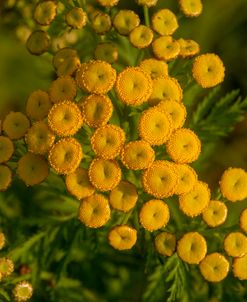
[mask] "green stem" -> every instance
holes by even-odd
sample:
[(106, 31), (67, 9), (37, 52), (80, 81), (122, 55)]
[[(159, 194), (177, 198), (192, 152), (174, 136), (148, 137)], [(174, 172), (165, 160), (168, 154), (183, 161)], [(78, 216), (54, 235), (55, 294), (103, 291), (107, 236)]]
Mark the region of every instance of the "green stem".
[(149, 27), (150, 27), (150, 24), (149, 11), (148, 7), (145, 5), (143, 8), (144, 15), (145, 25)]

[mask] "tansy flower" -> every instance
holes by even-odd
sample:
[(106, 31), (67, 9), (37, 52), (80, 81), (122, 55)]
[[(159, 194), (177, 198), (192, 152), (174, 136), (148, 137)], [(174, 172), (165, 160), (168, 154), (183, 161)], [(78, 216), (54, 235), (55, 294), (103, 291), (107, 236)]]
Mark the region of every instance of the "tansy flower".
[(73, 78), (69, 76), (62, 76), (53, 81), (50, 87), (49, 94), (50, 92), (50, 98), (53, 103), (56, 103), (67, 100), (73, 100), (76, 95), (77, 91), (76, 90), (76, 84)]
[(152, 81), (150, 76), (144, 71), (139, 67), (128, 67), (118, 74), (118, 75), (115, 87), (117, 94), (121, 101), (128, 105), (134, 106), (139, 105), (147, 101), (150, 96), (152, 92)]
[(240, 226), (242, 230), (246, 233), (247, 233), (247, 208), (246, 208), (241, 212), (240, 219)]
[(195, 17), (199, 16), (202, 12), (203, 7), (202, 2), (201, 0), (179, 0), (179, 3), (181, 11), (183, 12), (185, 16), (190, 17)]
[(97, 1), (101, 6), (106, 7), (112, 7), (117, 5), (119, 1), (120, 0), (97, 0)]
[(177, 253), (180, 258), (185, 262), (189, 263), (190, 264), (198, 264), (203, 260), (206, 255), (207, 251), (207, 244), (205, 239), (200, 233), (196, 232), (189, 232), (185, 234), (184, 234), (180, 240), (178, 241), (177, 248)]
[(111, 19), (109, 15), (101, 12), (98, 12), (94, 17), (92, 21), (92, 27), (97, 34), (101, 34), (102, 35), (108, 32), (111, 28)]
[(104, 95), (98, 95), (94, 94), (85, 98), (85, 100), (81, 103), (82, 113), (83, 118), (87, 124), (91, 127), (99, 127), (104, 125), (108, 122), (111, 117), (113, 110), (113, 106), (111, 102), (110, 98)]
[(225, 170), (223, 174), (219, 183), (221, 192), (224, 197), (233, 202), (244, 200), (247, 196), (247, 172), (240, 168), (227, 168), (229, 169)]
[(119, 183), (121, 179), (121, 170), (118, 164), (115, 160), (94, 159), (91, 163), (89, 169), (89, 177), (90, 181), (95, 187), (96, 188), (101, 191), (109, 191), (115, 188)]
[(172, 128), (172, 122), (170, 116), (167, 114), (154, 108), (149, 108), (141, 114), (140, 121), (139, 119), (138, 129), (140, 137), (151, 145), (161, 145), (163, 144), (169, 139), (173, 129)]
[(148, 169), (144, 171), (142, 176), (142, 180), (144, 191), (158, 198), (164, 198), (169, 197), (173, 195), (177, 185), (178, 181), (178, 177), (176, 173), (176, 170), (174, 166), (171, 162), (163, 160), (156, 160)]
[(37, 4), (34, 11), (34, 19), (38, 24), (43, 25), (48, 25), (53, 21), (56, 16), (57, 12), (57, 4), (53, 1), (41, 1), (37, 3)]
[(118, 52), (117, 47), (113, 44), (109, 42), (105, 42), (107, 43), (99, 43), (95, 49), (94, 54), (95, 58), (98, 60), (102, 60), (107, 62), (111, 64), (117, 61), (118, 57)]
[(120, 250), (127, 250), (132, 248), (135, 244), (137, 240), (137, 231), (133, 228), (127, 225), (120, 225), (113, 227), (109, 232), (108, 237), (108, 241), (111, 246), (115, 249)]
[(50, 43), (50, 38), (46, 31), (40, 30), (35, 30), (37, 31), (33, 31), (28, 38), (26, 44), (27, 49), (31, 54), (36, 55), (40, 55), (44, 53), (49, 49)]
[(28, 119), (23, 113), (19, 112), (10, 112), (6, 117), (3, 122), (3, 131), (7, 134), (10, 139), (14, 139), (13, 140), (22, 138), (25, 134), (30, 126), (30, 123)]
[(156, 107), (158, 110), (163, 111), (168, 114), (170, 115), (172, 122), (172, 127), (173, 129), (177, 129), (183, 127), (186, 118), (187, 112), (186, 113), (186, 108), (183, 104), (183, 103), (175, 101), (176, 100), (167, 99), (166, 100), (160, 101)]
[(12, 141), (7, 137), (3, 136), (0, 136), (0, 163), (2, 163), (6, 162), (12, 157), (14, 150), (14, 145)]
[(225, 257), (222, 254), (218, 253), (212, 253), (210, 254), (209, 254), (201, 261), (199, 265), (200, 271), (202, 275), (205, 279), (206, 280), (210, 282), (219, 282), (226, 278), (228, 274), (229, 270), (229, 263)]
[(140, 141), (132, 141), (127, 144), (122, 148), (121, 155), (121, 160), (124, 165), (129, 169), (135, 170), (139, 170), (146, 169), (151, 166), (155, 158), (155, 153), (150, 144), (143, 140), (138, 140)]
[(142, 205), (139, 215), (140, 222), (143, 227), (147, 230), (151, 232), (155, 231), (161, 228), (166, 226), (170, 218), (170, 214), (168, 206), (164, 201), (160, 200), (152, 199)]
[(155, 6), (157, 4), (158, 0), (136, 0), (137, 4), (140, 5), (150, 7)]
[(124, 144), (125, 140), (125, 134), (124, 130), (119, 127), (114, 125), (108, 124), (109, 125), (102, 126), (100, 127), (96, 130), (91, 138), (91, 145), (93, 150), (97, 156), (102, 158), (105, 159), (114, 159), (120, 152)]
[(18, 283), (14, 286), (13, 293), (15, 300), (15, 301), (20, 302), (24, 302), (28, 300), (32, 297), (33, 291), (32, 285), (28, 282), (26, 281), (22, 281)]
[(66, 18), (66, 23), (72, 28), (76, 29), (80, 29), (84, 27), (86, 25), (87, 21), (87, 15), (82, 8), (78, 7), (73, 7), (72, 9), (68, 11), (65, 18)]
[(44, 121), (40, 121), (35, 123), (29, 128), (25, 138), (28, 147), (28, 151), (29, 151), (36, 154), (40, 154), (42, 155), (48, 152), (55, 140), (55, 138), (54, 134), (50, 131), (48, 126), (46, 122)]
[(164, 256), (168, 256), (169, 257), (173, 255), (175, 251), (176, 247), (176, 237), (174, 234), (166, 232), (162, 232), (157, 235), (156, 235), (154, 243), (155, 244), (155, 248), (157, 251), (159, 253)]
[(0, 232), (0, 250), (1, 250), (5, 247), (6, 241), (6, 240), (5, 236), (3, 232)]
[(47, 115), (52, 105), (47, 92), (41, 90), (37, 90), (33, 92), (32, 92), (29, 97), (26, 104), (26, 113), (29, 118), (35, 120), (40, 120), (44, 119)]
[(178, 174), (178, 183), (175, 189), (174, 194), (175, 194), (179, 195), (189, 193), (193, 188), (196, 183), (197, 179), (197, 175), (194, 169), (188, 165), (184, 164), (177, 164), (175, 165), (177, 176)]
[(162, 76), (155, 78), (153, 81), (153, 91), (148, 101), (150, 105), (156, 105), (162, 100), (166, 99), (170, 99), (176, 101), (181, 102), (183, 95), (183, 93), (180, 85), (178, 81), (174, 78), (167, 76)]
[(153, 28), (158, 34), (163, 35), (171, 35), (175, 32), (178, 27), (178, 24), (177, 19), (173, 12), (168, 9), (162, 9), (158, 11), (152, 16), (152, 26)]
[(204, 54), (197, 57), (193, 63), (192, 72), (193, 77), (198, 84), (202, 87), (204, 88), (208, 88), (213, 87), (223, 82), (225, 75), (225, 68), (222, 61), (221, 60), (216, 54), (208, 53), (209, 54)]
[(243, 234), (240, 232), (231, 232), (225, 237), (224, 242), (224, 249), (229, 256), (236, 257), (241, 257), (247, 254), (247, 237)]
[(139, 26), (135, 28), (131, 31), (129, 35), (129, 39), (132, 44), (134, 47), (142, 49), (142, 48), (146, 48), (152, 43), (153, 37), (153, 31), (148, 27), (144, 25), (139, 25)]
[(200, 47), (198, 43), (193, 40), (188, 40), (181, 38), (177, 40), (178, 44), (179, 42), (180, 48), (179, 56), (183, 58), (188, 58), (193, 56), (199, 53), (200, 51)]
[(187, 193), (183, 194), (179, 196), (179, 206), (182, 212), (188, 216), (192, 217), (200, 215), (203, 211), (208, 205), (210, 201), (210, 191), (207, 184), (203, 182), (199, 181), (198, 180), (192, 189), (192, 190)]
[(109, 197), (109, 201), (112, 208), (120, 211), (127, 212), (133, 208), (134, 208), (138, 199), (138, 195), (136, 187), (131, 183), (127, 181), (122, 181), (112, 190), (111, 191)]
[(53, 145), (49, 152), (49, 157), (48, 157), (50, 165), (54, 169), (57, 174), (62, 174), (66, 175), (74, 172), (78, 167), (80, 163), (83, 156), (82, 147), (80, 143), (74, 138), (65, 138), (60, 140), (55, 144)]
[(24, 181), (24, 183), (28, 186), (32, 186), (40, 183), (46, 179), (49, 173), (49, 169), (47, 161), (42, 157), (31, 153), (27, 153), (19, 160), (17, 168), (17, 173), (20, 179)]
[(95, 193), (95, 189), (92, 185), (89, 180), (88, 174), (88, 170), (80, 167), (78, 167), (74, 172), (67, 175), (66, 175), (65, 179), (66, 187), (69, 193), (76, 197), (79, 200), (90, 196)]
[(110, 208), (109, 204), (108, 199), (101, 194), (95, 194), (82, 200), (80, 205), (79, 212), (79, 218), (82, 223), (91, 228), (99, 228), (106, 224), (110, 218), (111, 214)]
[(82, 127), (83, 121), (81, 111), (77, 104), (73, 102), (69, 101), (64, 101), (57, 104), (54, 104), (52, 108), (50, 110), (48, 116), (48, 123), (49, 127), (56, 135), (61, 136), (70, 136), (76, 134), (81, 127)]
[(128, 35), (132, 30), (138, 26), (139, 26), (140, 22), (139, 16), (133, 11), (131, 10), (120, 10), (115, 16), (113, 20), (113, 24), (116, 30), (122, 35)]
[(234, 258), (233, 263), (233, 272), (234, 276), (241, 280), (247, 280), (247, 253), (246, 255), (240, 258)]
[(13, 273), (14, 269), (14, 265), (13, 261), (8, 258), (7, 258), (3, 257), (5, 258), (0, 258), (0, 282), (2, 277), (7, 277), (11, 275)]
[(100, 94), (105, 94), (111, 90), (115, 82), (116, 78), (116, 72), (114, 68), (112, 68), (110, 64), (106, 62), (98, 60), (93, 60), (95, 61), (90, 61), (86, 66), (82, 68), (81, 78), (82, 79), (78, 78), (79, 83), (81, 80), (83, 84), (83, 86), (87, 92), (91, 93)]
[(220, 225), (224, 223), (227, 217), (228, 210), (226, 206), (223, 202), (216, 200), (211, 200), (207, 208), (203, 211), (202, 216), (203, 219), (205, 223), (211, 227), (215, 227)]
[(55, 54), (52, 62), (57, 74), (59, 77), (64, 76), (68, 76), (73, 75), (80, 65), (80, 59), (76, 50), (72, 48), (66, 47), (65, 48), (59, 49)]
[(158, 38), (153, 41), (152, 46), (153, 52), (156, 58), (158, 59), (167, 61), (175, 59), (179, 54), (180, 50), (180, 46), (179, 43), (170, 36), (163, 36)]
[(2, 191), (6, 191), (10, 185), (12, 181), (12, 173), (9, 167), (4, 165), (0, 165), (0, 192)]
[(150, 58), (142, 61), (141, 60), (140, 66), (144, 71), (150, 75), (152, 79), (154, 79), (161, 76), (167, 76), (168, 74), (168, 65), (166, 62), (152, 58)]
[(166, 148), (167, 146), (167, 152), (171, 159), (177, 163), (190, 163), (198, 159), (199, 155), (201, 151), (201, 143), (198, 137), (193, 131), (189, 129), (182, 128), (174, 131), (167, 143)]

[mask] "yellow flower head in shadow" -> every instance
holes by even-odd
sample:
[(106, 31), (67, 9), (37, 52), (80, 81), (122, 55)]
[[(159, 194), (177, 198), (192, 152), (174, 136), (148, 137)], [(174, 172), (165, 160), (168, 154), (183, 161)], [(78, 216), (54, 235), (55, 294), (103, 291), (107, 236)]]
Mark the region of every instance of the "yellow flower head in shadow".
[(238, 258), (234, 258), (233, 263), (233, 272), (234, 276), (238, 278), (240, 280), (247, 280), (247, 253), (245, 256)]
[(234, 257), (241, 257), (246, 255), (247, 253), (247, 237), (243, 234), (240, 232), (231, 232), (225, 237), (224, 242), (224, 249), (229, 256)]
[(127, 35), (135, 28), (140, 25), (140, 19), (139, 17), (134, 11), (130, 10), (121, 10), (114, 16), (113, 20), (113, 24), (116, 30), (122, 35)]
[(23, 113), (19, 112), (10, 112), (5, 118), (3, 122), (3, 131), (7, 134), (9, 138), (14, 140), (17, 139), (24, 137), (27, 131), (30, 126), (30, 123), (27, 117)]
[(178, 27), (178, 24), (177, 19), (174, 13), (168, 9), (162, 9), (158, 11), (152, 16), (152, 28), (159, 34), (163, 36), (164, 35), (171, 35), (175, 32)]
[(0, 165), (0, 192), (5, 191), (8, 189), (11, 184), (12, 180), (12, 173), (9, 167), (5, 165)]
[(179, 54), (180, 50), (180, 46), (178, 42), (171, 37), (173, 36), (162, 36), (157, 38), (153, 41), (152, 46), (153, 52), (156, 58), (158, 59), (167, 61), (175, 59)]
[(132, 248), (135, 244), (137, 240), (137, 231), (133, 228), (127, 225), (120, 225), (113, 227), (109, 232), (108, 237), (108, 241), (111, 246), (115, 249), (120, 250), (128, 250)]
[(148, 27), (144, 25), (139, 25), (139, 26), (135, 28), (131, 31), (129, 35), (129, 39), (132, 45), (137, 48), (141, 49), (146, 48), (152, 43), (153, 37), (153, 31)]
[(14, 145), (12, 141), (7, 137), (3, 136), (0, 136), (0, 163), (3, 163), (9, 161), (12, 156), (14, 152)]
[(168, 76), (168, 64), (165, 62), (154, 58), (150, 58), (148, 59), (143, 59), (145, 60), (141, 61), (140, 66), (144, 71), (150, 75), (152, 79), (159, 78), (157, 77), (164, 76)]
[(228, 210), (226, 205), (222, 202), (217, 200), (211, 200), (207, 208), (203, 211), (202, 216), (203, 219), (205, 223), (211, 227), (216, 227), (222, 225), (225, 221), (227, 217)]
[(75, 80), (72, 77), (68, 76), (61, 76), (52, 82), (49, 91), (50, 98), (53, 103), (58, 103), (63, 101), (72, 100), (74, 99), (77, 93), (76, 84)]
[(157, 235), (156, 235), (154, 243), (155, 244), (155, 248), (157, 251), (159, 253), (164, 256), (168, 256), (168, 257), (172, 256), (175, 251), (176, 247), (176, 237), (174, 234), (167, 232), (162, 232)]
[(47, 92), (41, 90), (37, 90), (33, 92), (32, 92), (29, 97), (26, 104), (26, 113), (29, 118), (36, 121), (44, 119), (47, 115), (52, 105), (49, 96)]

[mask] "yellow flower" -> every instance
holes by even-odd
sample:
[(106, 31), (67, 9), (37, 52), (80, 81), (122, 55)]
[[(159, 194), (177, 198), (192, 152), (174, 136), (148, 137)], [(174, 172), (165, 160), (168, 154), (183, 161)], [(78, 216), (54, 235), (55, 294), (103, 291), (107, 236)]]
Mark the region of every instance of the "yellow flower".
[(180, 240), (178, 241), (177, 248), (177, 253), (180, 258), (185, 262), (189, 263), (190, 264), (198, 264), (203, 260), (206, 255), (207, 251), (207, 243), (205, 239), (200, 233), (196, 232), (189, 232), (185, 234), (184, 234)]
[(193, 188), (197, 181), (197, 175), (194, 169), (188, 165), (184, 164), (177, 164), (175, 165), (177, 176), (178, 174), (178, 183), (175, 189), (174, 195), (175, 194), (179, 195), (189, 193)]
[(101, 94), (105, 94), (111, 90), (114, 85), (116, 78), (116, 72), (114, 68), (108, 63), (104, 61), (96, 60), (94, 60), (87, 63), (81, 67), (81, 70), (78, 70), (77, 77), (77, 82), (81, 83), (83, 83), (79, 86), (90, 93)]
[(179, 196), (179, 206), (182, 212), (188, 216), (192, 217), (200, 215), (208, 205), (210, 201), (210, 191), (207, 184), (203, 182), (199, 181), (198, 180), (192, 189), (192, 190), (187, 193), (183, 194)]
[(53, 21), (56, 16), (57, 12), (57, 4), (53, 1), (41, 1), (43, 2), (38, 2), (35, 8), (33, 17), (36, 22), (41, 25), (48, 25)]
[(234, 258), (233, 263), (233, 272), (234, 276), (241, 280), (247, 280), (247, 253), (246, 255), (240, 258)]
[(176, 173), (176, 170), (174, 166), (171, 162), (163, 160), (156, 160), (148, 169), (144, 171), (142, 176), (142, 180), (144, 191), (158, 198), (164, 198), (169, 197), (173, 195), (177, 185), (178, 181), (178, 177)]
[(161, 76), (167, 76), (168, 74), (168, 65), (166, 62), (152, 58), (150, 58), (142, 61), (141, 60), (140, 66), (144, 71), (150, 75), (152, 79), (154, 79)]
[(5, 247), (6, 241), (6, 240), (5, 236), (3, 232), (0, 232), (0, 250), (1, 250)]
[(153, 81), (153, 91), (148, 101), (149, 105), (157, 105), (161, 100), (165, 100), (168, 99), (176, 101), (181, 102), (183, 96), (183, 92), (179, 83), (176, 79), (168, 76), (162, 76), (155, 78)]
[(236, 257), (241, 257), (247, 254), (247, 237), (243, 234), (240, 232), (231, 232), (225, 237), (224, 242), (224, 249), (229, 256)]
[(50, 101), (48, 93), (44, 91), (40, 90), (35, 90), (37, 91), (32, 92), (27, 101), (26, 106), (26, 113), (29, 118), (35, 120), (40, 120), (44, 119), (47, 115), (51, 106), (51, 101)]
[(150, 7), (155, 6), (157, 4), (158, 0), (136, 0), (138, 5), (140, 5)]
[(195, 17), (199, 16), (202, 12), (203, 7), (202, 2), (201, 0), (179, 0), (179, 3), (181, 11), (183, 12), (185, 16), (190, 17)]
[(133, 228), (127, 225), (120, 225), (113, 227), (109, 232), (108, 237), (108, 241), (111, 246), (115, 249), (120, 250), (127, 250), (132, 248), (135, 244), (137, 240), (137, 231)]
[(211, 227), (215, 227), (220, 225), (224, 223), (227, 217), (228, 210), (226, 206), (223, 202), (216, 200), (211, 200), (207, 208), (203, 211), (202, 216), (202, 217), (206, 224), (210, 226)]
[(77, 104), (73, 102), (69, 101), (64, 101), (57, 104), (54, 104), (52, 108), (50, 110), (48, 116), (48, 123), (49, 127), (56, 135), (61, 136), (70, 136), (76, 134), (81, 127), (82, 127), (83, 121), (81, 111)]
[(9, 167), (4, 165), (0, 165), (0, 192), (5, 191), (7, 190), (10, 185), (12, 181), (12, 173)]
[(117, 47), (113, 44), (109, 42), (104, 42), (106, 43), (99, 43), (96, 48), (94, 54), (96, 59), (105, 61), (111, 64), (117, 61), (118, 57), (118, 51)]
[(247, 208), (246, 208), (241, 212), (240, 219), (240, 226), (242, 230), (246, 233), (247, 233)]
[(18, 173), (20, 179), (24, 181), (24, 183), (28, 186), (32, 186), (40, 183), (46, 179), (49, 173), (49, 169), (47, 161), (42, 157), (31, 153), (27, 153), (19, 160), (17, 168), (17, 175)]
[(139, 215), (140, 222), (143, 227), (147, 230), (151, 232), (155, 231), (161, 228), (166, 226), (169, 221), (170, 217), (170, 213), (168, 205), (163, 201), (162, 200), (152, 199), (142, 205)]
[(195, 133), (192, 130), (184, 128), (182, 128), (174, 131), (167, 143), (166, 148), (167, 146), (167, 152), (171, 159), (177, 163), (190, 163), (198, 159), (199, 156), (201, 151), (201, 143), (199, 139)]
[(78, 167), (74, 172), (67, 175), (66, 175), (65, 179), (66, 187), (69, 193), (76, 197), (79, 200), (90, 196), (95, 193), (95, 189), (92, 185), (89, 180), (88, 174), (88, 170), (80, 167)]
[(109, 191), (115, 188), (119, 183), (121, 179), (121, 170), (118, 164), (115, 160), (94, 159), (91, 163), (89, 169), (89, 177), (90, 181), (95, 187), (97, 189), (101, 191)]
[(73, 7), (72, 9), (68, 11), (65, 18), (66, 18), (66, 23), (71, 27), (75, 29), (79, 29), (83, 28), (86, 25), (87, 21), (87, 15), (82, 8), (78, 7)]
[(50, 165), (54, 169), (57, 174), (68, 174), (72, 173), (77, 169), (80, 164), (81, 160), (83, 156), (82, 147), (80, 143), (74, 138), (65, 138), (60, 140), (55, 144), (53, 145), (49, 152), (49, 157), (48, 157)]
[(128, 105), (136, 106), (141, 104), (147, 101), (150, 96), (152, 92), (152, 81), (150, 76), (139, 67), (128, 67), (118, 74), (115, 88), (117, 93), (120, 100)]
[(193, 56), (199, 53), (200, 51), (200, 47), (198, 43), (193, 40), (188, 40), (181, 38), (176, 41), (180, 44), (180, 51), (179, 56), (183, 58), (188, 58)]
[(96, 130), (91, 138), (91, 145), (93, 150), (97, 156), (102, 158), (105, 159), (114, 159), (120, 152), (124, 144), (125, 140), (125, 134), (124, 130), (119, 127), (114, 125), (109, 124), (104, 126), (100, 127)]
[(52, 62), (57, 74), (59, 77), (64, 76), (68, 76), (73, 75), (80, 65), (80, 59), (76, 50), (72, 48), (66, 47), (65, 48), (59, 49), (55, 54)]
[(3, 136), (0, 136), (0, 163), (3, 163), (9, 161), (12, 156), (14, 152), (14, 145), (12, 141), (7, 137)]
[(17, 283), (14, 288), (13, 290), (13, 294), (15, 299), (15, 301), (20, 302), (24, 302), (28, 300), (32, 297), (33, 293), (33, 288), (31, 284), (29, 282), (25, 281), (20, 281), (22, 282)]
[(155, 243), (155, 248), (158, 252), (159, 253), (164, 256), (171, 256), (174, 254), (176, 247), (176, 237), (174, 234), (166, 232), (162, 232), (157, 235), (156, 235), (154, 243)]
[(122, 150), (121, 155), (121, 160), (124, 165), (129, 169), (135, 170), (139, 170), (146, 169), (151, 166), (155, 158), (155, 153), (150, 144), (143, 140), (138, 140), (140, 141), (132, 141), (125, 145)]
[(138, 26), (139, 26), (140, 22), (139, 16), (133, 11), (131, 10), (121, 10), (114, 16), (113, 23), (113, 24), (116, 30), (122, 35), (128, 35), (132, 30)]
[(153, 28), (158, 34), (163, 35), (171, 35), (175, 32), (178, 27), (178, 24), (177, 19), (173, 12), (168, 9), (162, 9), (158, 11), (152, 16), (152, 26)]
[(42, 30), (36, 30), (31, 33), (26, 42), (26, 45), (27, 49), (31, 54), (36, 55), (40, 55), (44, 53), (49, 49), (50, 43), (50, 38), (47, 32), (46, 32)]
[(186, 111), (186, 107), (182, 103), (168, 98), (168, 99), (161, 101), (160, 101), (156, 107), (158, 110), (163, 111), (168, 114), (170, 115), (172, 122), (173, 129), (178, 129), (182, 127), (184, 125), (187, 113)]
[(138, 199), (138, 194), (135, 186), (131, 183), (127, 181), (122, 181), (112, 190), (111, 191), (109, 197), (109, 201), (112, 208), (120, 211), (127, 212), (133, 208), (134, 208)]
[(105, 95), (98, 95), (94, 94), (85, 98), (81, 104), (83, 118), (87, 124), (91, 127), (99, 127), (104, 125), (108, 122), (111, 117), (113, 110), (113, 106), (111, 101), (110, 98)]
[(77, 93), (76, 89), (76, 85), (75, 81), (72, 77), (68, 76), (62, 76), (53, 81), (50, 87), (49, 94), (50, 92), (50, 98), (53, 103), (57, 103), (62, 101), (73, 100)]
[(156, 38), (152, 44), (152, 47), (155, 57), (158, 59), (167, 61), (175, 59), (179, 54), (180, 50), (180, 46), (179, 43), (170, 36), (164, 36)]
[(7, 258), (3, 257), (5, 258), (0, 258), (0, 279), (2, 275), (2, 277), (7, 277), (11, 275), (13, 273), (14, 269), (14, 265), (13, 261), (8, 258)]
[(101, 34), (102, 35), (108, 32), (111, 28), (111, 19), (109, 15), (101, 12), (98, 12), (94, 17), (91, 24), (92, 24), (92, 27), (97, 34)]
[(233, 202), (244, 200), (247, 196), (247, 172), (240, 168), (227, 168), (229, 169), (225, 170), (223, 174), (219, 183), (221, 192), (224, 197)]
[(3, 122), (3, 131), (7, 134), (9, 138), (13, 140), (22, 138), (23, 137), (24, 137), (27, 131), (30, 126), (30, 123), (28, 119), (23, 113), (19, 112), (10, 112), (6, 117)]
[(106, 7), (112, 7), (117, 5), (119, 1), (120, 0), (97, 0), (97, 1), (101, 6)]
[(146, 48), (152, 43), (153, 37), (153, 31), (148, 27), (144, 25), (139, 25), (139, 26), (135, 28), (131, 31), (129, 35), (129, 39), (133, 46), (140, 49), (145, 48)]
[(162, 111), (160, 111), (155, 108), (149, 108), (141, 114), (140, 121), (139, 119), (138, 129), (140, 137), (151, 145), (161, 145), (165, 143), (170, 137), (173, 129), (172, 128), (172, 122), (170, 116)]
[(219, 282), (226, 278), (228, 274), (229, 270), (229, 263), (225, 257), (222, 254), (218, 253), (212, 253), (210, 254), (209, 254), (201, 261), (199, 266), (201, 274), (202, 274), (205, 279), (206, 280), (210, 282)]
[(223, 82), (225, 75), (225, 68), (222, 61), (221, 60), (216, 54), (208, 53), (209, 54), (204, 54), (197, 57), (193, 63), (192, 72), (193, 77), (195, 80), (201, 87), (206, 88), (210, 88), (215, 86)]
[(101, 194), (94, 194), (82, 200), (80, 205), (79, 212), (79, 220), (87, 226), (91, 228), (99, 228), (105, 225), (108, 221), (110, 219), (111, 213), (109, 204), (108, 199)]
[(36, 154), (40, 154), (42, 155), (48, 152), (55, 140), (55, 136), (53, 134), (49, 129), (48, 124), (44, 121), (41, 121), (34, 123), (29, 129), (25, 137), (26, 143), (28, 147), (28, 151), (29, 151)]

